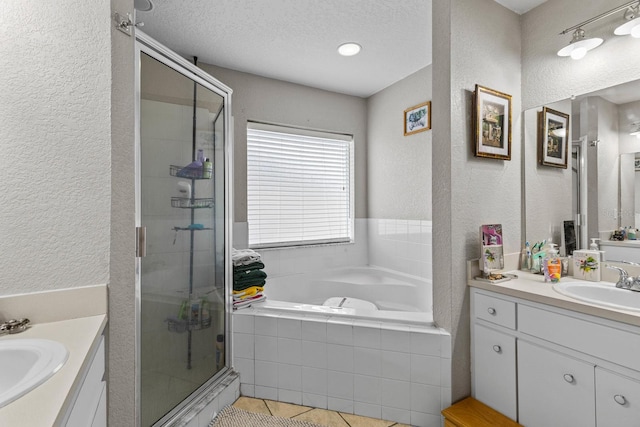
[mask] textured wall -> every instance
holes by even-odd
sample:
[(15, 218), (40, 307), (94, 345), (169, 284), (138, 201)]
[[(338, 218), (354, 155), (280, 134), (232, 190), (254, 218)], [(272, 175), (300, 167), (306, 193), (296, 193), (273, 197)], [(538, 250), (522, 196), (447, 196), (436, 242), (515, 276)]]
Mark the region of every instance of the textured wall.
[(367, 156), (368, 209), (370, 218), (383, 218), (428, 220), (432, 219), (431, 208), (431, 157), (432, 131), (427, 131), (405, 136), (401, 112), (410, 107), (431, 100), (432, 67), (428, 66), (374, 95), (368, 99)]
[(0, 198), (0, 222), (2, 226), (2, 253), (0, 257), (0, 294), (22, 293), (106, 283), (109, 277), (110, 175), (110, 94), (111, 90), (109, 1), (62, 0), (54, 2), (3, 0), (0, 4), (0, 60), (3, 66), (0, 75), (0, 115), (2, 122), (0, 130), (0, 180), (3, 189)]
[[(136, 345), (138, 337), (136, 331), (136, 305), (135, 210), (135, 176), (134, 65), (134, 38), (127, 36), (111, 26), (111, 69), (112, 75), (111, 96), (111, 128), (112, 132), (111, 147), (111, 214), (108, 357), (107, 373), (109, 386), (108, 391), (108, 407), (109, 426), (134, 426), (136, 417), (136, 401), (135, 397), (136, 375)], [(113, 10), (123, 14), (128, 12), (133, 14), (133, 0), (111, 0)]]
[(367, 191), (366, 160), (366, 99), (326, 91), (240, 72), (206, 64), (198, 64), (202, 69), (233, 89), (234, 145), (234, 222), (247, 222), (247, 203), (246, 191), (247, 187), (246, 164), (246, 132), (247, 120), (261, 121), (269, 123), (298, 126), (305, 128), (353, 134), (355, 145), (355, 217), (360, 218), (367, 217), (366, 195)]
[(588, 36), (603, 37), (605, 41), (602, 46), (588, 53), (586, 57), (577, 61), (556, 56), (556, 52), (570, 41), (571, 35), (558, 36), (564, 29), (603, 13), (622, 3), (609, 0), (595, 0), (586, 2), (582, 0), (549, 0), (522, 16), (522, 77), (523, 107), (527, 109), (556, 101), (640, 78), (640, 56), (631, 54), (637, 51), (638, 41), (630, 37), (613, 36), (613, 30), (621, 22), (622, 12), (585, 27)]
[[(571, 199), (572, 187), (571, 152), (570, 146), (568, 152), (568, 165), (567, 169), (545, 166), (538, 164), (538, 144), (537, 135), (538, 113), (542, 108), (535, 108), (524, 111), (523, 157), (524, 167), (524, 185), (525, 205), (527, 214), (526, 229), (526, 238), (532, 245), (536, 242), (552, 237), (555, 244), (561, 244), (561, 229), (563, 221), (573, 219)], [(550, 108), (571, 115), (571, 100), (566, 100), (557, 103), (546, 105)], [(577, 139), (576, 135), (569, 134), (568, 140)]]
[[(434, 121), (433, 148), (433, 213), (434, 315), (439, 325), (453, 334), (452, 400), (455, 401), (470, 394), (470, 361), (469, 296), (466, 281), (466, 260), (479, 257), (479, 225), (487, 223), (503, 223), (506, 254), (519, 251), (521, 243), (521, 208), (520, 91), (521, 83), (520, 60), (520, 17), (491, 0), (434, 1), (433, 8), (434, 37), (433, 88), (435, 112), (441, 109), (447, 113), (438, 112)], [(477, 83), (512, 95), (512, 161), (506, 161), (473, 157), (472, 94)]]

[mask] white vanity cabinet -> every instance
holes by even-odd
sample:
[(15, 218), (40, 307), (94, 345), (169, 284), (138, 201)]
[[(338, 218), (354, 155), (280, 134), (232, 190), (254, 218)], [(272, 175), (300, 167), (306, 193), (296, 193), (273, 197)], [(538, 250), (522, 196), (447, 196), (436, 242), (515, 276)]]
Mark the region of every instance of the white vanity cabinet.
[(594, 394), (595, 389), (594, 376), (594, 365), (582, 361), (525, 341), (519, 340), (518, 345), (518, 355), (517, 359), (518, 369), (519, 422), (525, 426), (569, 426), (592, 427), (596, 426)]
[(471, 289), (472, 367), (472, 391), (474, 397), (527, 427), (570, 426), (591, 427), (640, 427), (640, 327), (618, 322), (476, 288)]
[(477, 368), (473, 370), (474, 397), (512, 419), (517, 419), (516, 380), (516, 339), (514, 335), (516, 328), (516, 305), (513, 301), (509, 301), (484, 294), (476, 293), (473, 300), (472, 317), (479, 321), (475, 324), (472, 340), (473, 353)]
[(89, 364), (76, 395), (67, 418), (63, 425), (67, 427), (107, 427), (106, 394), (106, 382), (104, 381), (105, 363), (105, 354), (104, 337), (101, 337), (100, 343)]
[(596, 403), (597, 427), (612, 427), (638, 425), (640, 424), (640, 382), (604, 369), (597, 367), (595, 370), (596, 386)]

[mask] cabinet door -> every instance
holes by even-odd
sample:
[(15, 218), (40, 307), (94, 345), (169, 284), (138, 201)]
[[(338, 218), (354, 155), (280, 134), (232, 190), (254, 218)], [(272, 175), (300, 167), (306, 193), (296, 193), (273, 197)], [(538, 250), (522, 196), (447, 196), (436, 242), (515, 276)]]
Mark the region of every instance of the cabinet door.
[(588, 427), (595, 426), (595, 402), (594, 365), (573, 358), (518, 339), (518, 369), (519, 417), (519, 423), (529, 427), (572, 426)]
[(640, 425), (640, 382), (622, 376), (600, 368), (596, 368), (596, 393), (597, 423), (598, 427), (635, 427)]
[(490, 329), (482, 325), (475, 324), (474, 328), (473, 367), (474, 398), (489, 406), (513, 420), (517, 420), (516, 385), (516, 341), (515, 337)]

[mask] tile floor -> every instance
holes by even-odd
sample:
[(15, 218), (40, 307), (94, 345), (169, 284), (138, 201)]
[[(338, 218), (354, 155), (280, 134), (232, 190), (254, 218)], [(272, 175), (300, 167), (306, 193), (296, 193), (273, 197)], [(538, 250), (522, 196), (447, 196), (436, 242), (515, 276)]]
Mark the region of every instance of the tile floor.
[(379, 420), (356, 415), (297, 405), (268, 400), (245, 397), (241, 397), (232, 405), (240, 409), (255, 413), (262, 413), (287, 418), (311, 422), (329, 427), (409, 427), (409, 426), (390, 421)]

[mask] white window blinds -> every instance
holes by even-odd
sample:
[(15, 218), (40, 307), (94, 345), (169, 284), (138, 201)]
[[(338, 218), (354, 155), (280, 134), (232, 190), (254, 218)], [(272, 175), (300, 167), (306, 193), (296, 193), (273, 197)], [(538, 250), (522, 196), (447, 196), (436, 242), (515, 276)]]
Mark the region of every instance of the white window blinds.
[(303, 245), (336, 242), (347, 242), (352, 239), (353, 219), (351, 178), (352, 174), (352, 137), (314, 132), (254, 123), (250, 123), (247, 130), (247, 200), (249, 239), (249, 247), (269, 247)]

